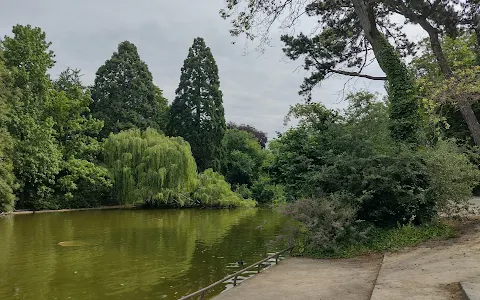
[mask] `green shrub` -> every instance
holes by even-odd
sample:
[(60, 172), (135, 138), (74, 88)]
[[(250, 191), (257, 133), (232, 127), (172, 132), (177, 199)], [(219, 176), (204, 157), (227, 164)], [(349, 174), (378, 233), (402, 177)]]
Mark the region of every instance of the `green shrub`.
[(257, 181), (255, 181), (251, 188), (252, 196), (258, 203), (263, 204), (271, 203), (276, 204), (284, 203), (286, 201), (285, 194), (283, 186), (278, 184), (274, 184), (271, 179), (265, 176), (261, 176)]
[(110, 190), (112, 183), (107, 169), (86, 160), (76, 159), (71, 158), (63, 163), (63, 168), (56, 183), (59, 191), (57, 198), (59, 208), (73, 208), (94, 207), (104, 205), (104, 201)]
[(415, 224), (427, 222), (435, 215), (435, 204), (432, 199), (427, 197), (427, 193), (430, 187), (427, 169), (418, 156), (408, 151), (403, 151), (393, 155), (373, 155), (365, 158), (347, 154), (339, 155), (329, 159), (329, 163), (304, 177), (306, 185), (311, 190), (310, 194), (319, 193), (344, 193), (352, 195), (352, 205), (358, 209), (357, 218), (368, 222), (380, 227), (393, 227), (398, 224), (406, 224), (413, 220)]
[(432, 222), (417, 226), (412, 224), (400, 225), (396, 227), (387, 229), (383, 228), (371, 228), (367, 234), (365, 239), (362, 243), (346, 244), (340, 245), (335, 253), (322, 251), (320, 249), (310, 252), (296, 252), (300, 255), (309, 256), (319, 258), (347, 258), (372, 253), (399, 250), (406, 247), (412, 247), (429, 240), (438, 240), (451, 238), (457, 236), (453, 227), (441, 222)]
[(470, 162), (467, 156), (461, 152), (458, 146), (452, 141), (446, 141), (440, 140), (435, 147), (431, 147), (423, 149), (419, 152), (426, 165), (430, 180), (430, 187), (428, 197), (435, 202), (439, 211), (448, 214), (457, 213), (459, 209), (466, 206), (471, 198), (473, 188), (480, 182), (480, 171), (477, 166)]
[(251, 191), (246, 184), (242, 184), (240, 185), (235, 185), (232, 187), (235, 193), (236, 193), (245, 199), (251, 199), (252, 197), (252, 193)]
[(312, 199), (302, 199), (286, 206), (284, 212), (287, 216), (291, 216), (294, 220), (298, 222), (299, 230), (293, 233), (297, 242), (297, 246), (300, 246), (299, 252), (311, 253), (316, 252), (326, 253), (333, 255), (339, 252), (342, 245), (346, 244), (350, 245), (362, 242), (366, 237), (367, 230), (361, 226), (360, 222), (356, 221), (356, 211), (352, 206), (347, 204), (350, 200), (344, 199), (350, 197), (340, 194), (333, 195)]
[(238, 194), (232, 191), (230, 184), (226, 182), (223, 176), (211, 169), (208, 169), (198, 175), (199, 181), (198, 185), (192, 195), (192, 197), (196, 205), (208, 207), (223, 207), (227, 208), (232, 207), (254, 207), (257, 203), (250, 199), (244, 199)]
[(348, 191), (353, 192), (360, 201), (360, 208), (358, 212), (358, 218), (372, 223), (377, 226), (382, 227), (393, 227), (399, 224), (403, 225), (412, 222), (417, 225), (428, 222), (436, 215), (436, 203), (428, 194), (431, 188), (427, 169), (420, 159), (414, 154), (409, 152), (404, 152), (393, 156), (378, 156), (364, 161), (365, 165), (362, 169), (361, 178), (359, 182), (349, 182), (353, 185), (349, 187)]

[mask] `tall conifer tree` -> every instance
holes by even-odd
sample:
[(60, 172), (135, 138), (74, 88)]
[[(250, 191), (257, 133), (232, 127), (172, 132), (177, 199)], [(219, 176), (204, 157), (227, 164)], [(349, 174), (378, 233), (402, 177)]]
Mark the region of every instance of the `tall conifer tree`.
[(119, 44), (118, 49), (106, 63), (98, 69), (92, 93), (92, 97), (94, 101), (92, 105), (92, 112), (94, 117), (104, 121), (104, 127), (100, 135), (105, 138), (111, 132), (116, 133), (122, 130), (133, 128), (145, 129), (149, 127), (160, 129), (163, 127), (158, 124), (159, 117), (162, 113), (156, 96), (157, 90), (153, 82), (152, 76), (145, 62), (140, 59), (136, 46), (128, 41), (125, 41)]
[(218, 169), (221, 153), (221, 142), (226, 129), (222, 96), (219, 86), (220, 85), (218, 72), (218, 68), (211, 52), (210, 48), (207, 47), (203, 38), (198, 37), (194, 39), (193, 45), (189, 49), (188, 55), (181, 70), (180, 82), (176, 92), (176, 97), (171, 106), (169, 123), (167, 129), (168, 133), (172, 136), (180, 136), (190, 143), (198, 167), (200, 171), (210, 168)]

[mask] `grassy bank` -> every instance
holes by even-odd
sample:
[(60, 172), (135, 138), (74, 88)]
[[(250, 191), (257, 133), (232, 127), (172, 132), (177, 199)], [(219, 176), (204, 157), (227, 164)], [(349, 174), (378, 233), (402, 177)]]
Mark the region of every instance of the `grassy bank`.
[(419, 226), (409, 225), (400, 226), (392, 229), (383, 229), (373, 228), (369, 231), (365, 242), (357, 244), (346, 244), (342, 245), (335, 251), (319, 249), (316, 251), (298, 251), (295, 255), (317, 258), (348, 258), (375, 253), (399, 250), (408, 247), (416, 246), (423, 242), (431, 240), (441, 240), (454, 237), (458, 234), (453, 226), (444, 221), (439, 221)]

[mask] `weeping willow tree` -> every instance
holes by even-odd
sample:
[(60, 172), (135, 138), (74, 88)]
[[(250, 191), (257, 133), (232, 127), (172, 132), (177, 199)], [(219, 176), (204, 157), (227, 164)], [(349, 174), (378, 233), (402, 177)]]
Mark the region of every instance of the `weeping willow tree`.
[(114, 194), (122, 204), (143, 202), (150, 205), (171, 204), (182, 206), (189, 204), (189, 195), (197, 185), (197, 169), (195, 161), (192, 155), (190, 145), (180, 137), (168, 138), (154, 129), (148, 128), (144, 131), (134, 129), (110, 135), (105, 144), (105, 160), (114, 180)]

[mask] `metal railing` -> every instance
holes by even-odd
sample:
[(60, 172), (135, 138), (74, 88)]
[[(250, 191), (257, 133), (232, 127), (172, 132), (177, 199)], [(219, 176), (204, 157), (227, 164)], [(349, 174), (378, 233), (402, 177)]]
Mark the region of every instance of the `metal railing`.
[(257, 268), (257, 273), (260, 273), (263, 263), (275, 257), (275, 264), (278, 264), (279, 260), (279, 256), (283, 253), (290, 251), (290, 254), (294, 247), (291, 247), (275, 253), (241, 270), (222, 279), (214, 283), (195, 292), (180, 298), (182, 300), (190, 299), (194, 297), (199, 296), (199, 300), (203, 300), (207, 292), (213, 288), (218, 286), (224, 283), (224, 282), (233, 278), (233, 286), (237, 286), (237, 278), (243, 273), (251, 269)]

